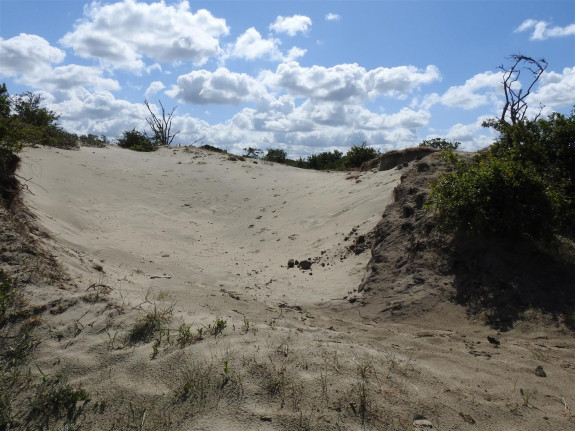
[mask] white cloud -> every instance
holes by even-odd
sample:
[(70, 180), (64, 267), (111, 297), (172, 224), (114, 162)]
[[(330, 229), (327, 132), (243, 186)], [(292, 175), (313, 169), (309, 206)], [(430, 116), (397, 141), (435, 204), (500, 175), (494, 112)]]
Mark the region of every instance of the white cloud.
[(104, 77), (101, 69), (94, 67), (71, 64), (56, 67), (52, 66), (65, 60), (65, 52), (50, 45), (48, 41), (36, 35), (20, 34), (19, 36), (6, 40), (0, 39), (0, 56), (3, 60), (0, 64), (0, 75), (11, 76), (16, 76), (18, 81), (29, 86), (50, 92), (57, 91), (65, 91), (79, 87), (87, 87), (100, 90), (118, 90), (120, 86), (117, 80)]
[(73, 31), (66, 34), (60, 41), (63, 46), (72, 48), (77, 55), (86, 58), (96, 58), (113, 68), (139, 70), (145, 67), (144, 57), (161, 62), (192, 61), (198, 65), (202, 65), (211, 57), (220, 54), (219, 37), (228, 34), (229, 30), (224, 19), (216, 18), (207, 10), (198, 10), (195, 14), (190, 10), (189, 3), (185, 1), (169, 6), (162, 2), (148, 4), (134, 0), (125, 0), (120, 2), (105, 4), (94, 2), (85, 9), (85, 19), (78, 22)]
[(562, 73), (553, 72), (545, 73), (541, 76), (540, 84), (536, 92), (531, 94), (529, 100), (530, 105), (539, 104), (554, 108), (567, 107), (575, 105), (575, 67), (564, 68)]
[(65, 57), (65, 52), (57, 48), (51, 46), (49, 42), (40, 36), (27, 34), (22, 34), (6, 40), (0, 38), (0, 57), (2, 60), (0, 63), (0, 74), (5, 76), (32, 75), (50, 68), (52, 64), (61, 63)]
[(412, 92), (414, 88), (424, 84), (429, 84), (442, 79), (438, 68), (430, 64), (423, 72), (414, 66), (401, 66), (390, 68), (378, 68), (367, 72), (364, 78), (365, 83), (365, 87), (371, 97), (375, 97), (379, 95), (387, 95), (395, 97), (403, 97)]
[(298, 33), (307, 33), (312, 25), (312, 21), (310, 17), (299, 15), (294, 15), (290, 17), (277, 16), (276, 21), (269, 26), (270, 30), (271, 30), (277, 33), (285, 33), (290, 36), (294, 36)]
[(545, 40), (549, 38), (570, 36), (575, 34), (575, 23), (562, 27), (559, 26), (549, 27), (549, 23), (545, 21), (539, 21), (531, 19), (527, 19), (518, 27), (514, 31), (515, 33), (524, 31), (533, 30), (529, 40)]
[(81, 87), (86, 87), (98, 90), (119, 90), (120, 86), (117, 80), (103, 77), (103, 70), (93, 67), (70, 64), (51, 69), (38, 76), (29, 77), (25, 80), (28, 84), (33, 85), (37, 88), (44, 88), (53, 91), (59, 90), (61, 91)]
[(110, 137), (120, 136), (122, 132), (134, 128), (142, 130), (146, 127), (144, 118), (148, 113), (143, 104), (136, 104), (123, 100), (116, 99), (110, 91), (96, 91), (92, 92), (82, 88), (78, 88), (65, 92), (53, 93), (49, 108), (60, 114), (59, 122), (66, 130), (76, 133), (92, 133), (97, 135), (104, 134)]
[(258, 31), (252, 27), (238, 37), (235, 43), (227, 46), (223, 59), (230, 58), (242, 58), (247, 60), (266, 59), (272, 61), (291, 61), (306, 54), (306, 50), (297, 47), (293, 47), (284, 55), (280, 49), (281, 41), (274, 38), (264, 39)]
[(231, 72), (227, 68), (220, 67), (214, 72), (203, 70), (192, 71), (188, 74), (179, 76), (177, 80), (177, 84), (173, 88), (165, 93), (184, 102), (199, 104), (210, 104), (237, 105), (243, 102), (250, 101), (254, 101), (259, 102), (269, 98), (266, 88), (257, 80), (247, 74)]
[(441, 96), (435, 93), (430, 94), (425, 97), (421, 105), (424, 109), (428, 109), (432, 106), (437, 103), (452, 107), (457, 107), (469, 110), (485, 105), (496, 102), (499, 94), (502, 94), (502, 82), (503, 76), (501, 71), (496, 73), (488, 71), (489, 72), (480, 73), (467, 80), (464, 85), (451, 87)]
[(268, 86), (286, 90), (292, 96), (309, 98), (317, 100), (355, 103), (383, 95), (402, 98), (420, 85), (432, 82), (440, 79), (439, 71), (433, 66), (428, 66), (424, 72), (412, 66), (404, 66), (393, 68), (379, 68), (368, 71), (364, 68), (356, 64), (342, 64), (329, 68), (321, 66), (303, 67), (296, 62), (290, 62), (279, 65), (275, 73), (266, 73), (261, 76)]
[(330, 21), (339, 21), (341, 18), (342, 17), (338, 14), (334, 13), (329, 13), (325, 15), (325, 20)]
[(278, 47), (280, 42), (276, 39), (264, 39), (256, 29), (252, 27), (238, 37), (235, 43), (231, 46), (230, 46), (228, 55), (229, 57), (242, 58), (249, 60), (253, 60), (266, 57), (273, 60), (281, 59), (282, 55)]
[(153, 95), (154, 95), (166, 87), (164, 85), (162, 82), (158, 81), (153, 81), (148, 87), (145, 92), (145, 93), (146, 98), (148, 98)]

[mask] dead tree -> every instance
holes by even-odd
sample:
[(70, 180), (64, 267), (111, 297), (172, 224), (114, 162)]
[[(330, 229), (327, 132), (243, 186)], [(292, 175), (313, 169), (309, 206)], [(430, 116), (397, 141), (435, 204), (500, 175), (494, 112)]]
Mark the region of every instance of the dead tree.
[[(535, 84), (539, 79), (547, 67), (548, 63), (545, 59), (536, 60), (530, 57), (515, 54), (509, 58), (513, 63), (510, 69), (502, 65), (498, 68), (503, 71), (503, 82), (506, 100), (501, 117), (501, 122), (506, 122), (507, 116), (513, 125), (524, 120), (528, 106), (526, 100)], [(529, 74), (530, 83), (526, 88), (522, 85), (520, 80), (522, 72)]]
[(147, 100), (145, 100), (145, 104), (151, 116), (146, 118), (146, 121), (152, 130), (155, 140), (158, 145), (170, 145), (179, 131), (173, 134), (171, 132), (173, 114), (177, 107), (174, 107), (168, 115), (160, 100), (158, 101), (161, 108), (161, 118), (153, 112)]

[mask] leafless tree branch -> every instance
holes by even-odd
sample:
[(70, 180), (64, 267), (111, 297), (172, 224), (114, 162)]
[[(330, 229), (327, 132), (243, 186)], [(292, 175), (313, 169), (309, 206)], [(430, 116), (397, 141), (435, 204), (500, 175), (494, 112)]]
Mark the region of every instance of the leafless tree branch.
[(144, 101), (144, 102), (151, 116), (146, 118), (146, 121), (154, 133), (154, 138), (159, 145), (170, 145), (173, 141), (175, 137), (180, 131), (173, 134), (171, 133), (173, 114), (177, 107), (175, 107), (167, 114), (165, 109), (160, 101), (158, 101), (161, 108), (161, 118), (153, 112), (147, 100)]
[[(504, 123), (508, 117), (513, 125), (524, 120), (528, 106), (526, 100), (534, 86), (546, 69), (548, 64), (545, 59), (536, 60), (530, 57), (516, 54), (509, 57), (513, 63), (510, 69), (502, 65), (498, 68), (504, 72), (503, 78), (503, 82), (505, 94), (505, 103), (500, 120)], [(531, 82), (525, 92), (520, 82), (521, 74), (523, 70), (530, 72)]]

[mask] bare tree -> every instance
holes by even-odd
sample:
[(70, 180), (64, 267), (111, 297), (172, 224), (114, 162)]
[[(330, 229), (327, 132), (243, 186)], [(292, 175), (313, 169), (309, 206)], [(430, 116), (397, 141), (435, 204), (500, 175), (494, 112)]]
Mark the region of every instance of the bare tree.
[[(510, 69), (502, 65), (498, 68), (504, 72), (503, 82), (506, 100), (501, 117), (501, 121), (505, 122), (508, 116), (512, 124), (523, 121), (526, 115), (527, 105), (526, 99), (529, 95), (534, 85), (539, 79), (547, 67), (548, 63), (545, 59), (536, 60), (530, 57), (516, 54), (509, 57), (513, 63)], [(522, 86), (520, 80), (522, 71), (528, 75), (531, 83), (526, 87)]]
[(145, 100), (145, 104), (151, 116), (146, 118), (146, 120), (153, 132), (155, 141), (160, 145), (170, 145), (179, 131), (173, 134), (171, 132), (173, 114), (177, 107), (174, 107), (168, 115), (160, 100), (158, 101), (161, 108), (161, 118), (153, 112), (147, 100)]

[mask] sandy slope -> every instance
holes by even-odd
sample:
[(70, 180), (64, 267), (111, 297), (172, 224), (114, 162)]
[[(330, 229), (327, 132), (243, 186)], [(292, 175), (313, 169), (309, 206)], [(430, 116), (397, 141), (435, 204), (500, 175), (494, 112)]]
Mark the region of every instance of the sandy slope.
[[(281, 165), (249, 161), (230, 162), (227, 156), (164, 149), (152, 154), (144, 154), (113, 148), (103, 149), (83, 149), (77, 152), (38, 149), (28, 152), (21, 174), (30, 180), (30, 205), (45, 228), (68, 247), (101, 263), (107, 273), (119, 279), (128, 278), (138, 286), (129, 289), (131, 294), (142, 295), (149, 286), (170, 289), (183, 309), (188, 309), (192, 298), (205, 295), (224, 288), (261, 300), (284, 301), (301, 305), (342, 297), (359, 284), (367, 259), (365, 255), (340, 262), (339, 252), (347, 245), (343, 238), (357, 225), (359, 233), (369, 231), (379, 219), (399, 178), (399, 171), (363, 175), (360, 182), (345, 179), (347, 173), (326, 173), (289, 168)], [(326, 266), (314, 265), (311, 271), (287, 270), (288, 259), (319, 258), (324, 249), (327, 254), (323, 260)], [(171, 279), (149, 279), (158, 275), (169, 275)]]
[[(438, 429), (572, 429), (575, 423), (570, 409), (575, 400), (575, 345), (572, 336), (556, 328), (521, 326), (514, 332), (499, 335), (479, 321), (468, 320), (463, 307), (435, 300), (433, 311), (405, 321), (389, 319), (375, 297), (371, 307), (354, 300), (371, 253), (355, 254), (345, 249), (356, 237), (371, 230), (381, 218), (403, 171), (365, 172), (357, 180), (344, 173), (313, 172), (253, 161), (229, 161), (228, 156), (195, 150), (163, 149), (150, 155), (113, 148), (66, 151), (41, 148), (24, 151), (21, 175), (29, 180), (28, 203), (51, 238), (53, 252), (69, 271), (74, 285), (66, 290), (42, 294), (57, 299), (58, 310), (45, 317), (49, 329), (37, 360), (44, 370), (69, 372), (74, 382), (88, 388), (95, 400), (108, 400), (106, 413), (86, 418), (87, 429), (127, 429), (133, 416), (146, 416), (146, 429), (201, 429), (210, 430), (263, 429), (425, 429), (425, 417)], [(224, 337), (210, 338), (183, 349), (164, 343), (155, 359), (150, 360), (151, 343), (125, 347), (121, 341), (136, 318), (154, 302), (163, 303), (159, 292), (167, 292), (175, 308), (172, 332), (181, 322), (206, 326), (221, 317), (229, 323)], [(226, 402), (194, 416), (189, 404), (173, 402), (173, 393), (182, 380), (181, 371), (200, 357), (210, 359), (220, 371), (224, 360), (243, 377), (245, 399)], [(113, 288), (104, 301), (87, 299), (91, 284), (101, 283)], [(289, 376), (283, 392), (266, 394), (265, 383), (275, 376)], [(311, 270), (287, 269), (289, 258), (314, 260)], [(364, 418), (360, 411), (362, 387), (368, 395)], [(532, 370), (542, 364), (549, 377), (537, 377)], [(501, 348), (486, 342), (487, 335), (499, 336)], [(127, 403), (139, 406), (137, 413)]]

